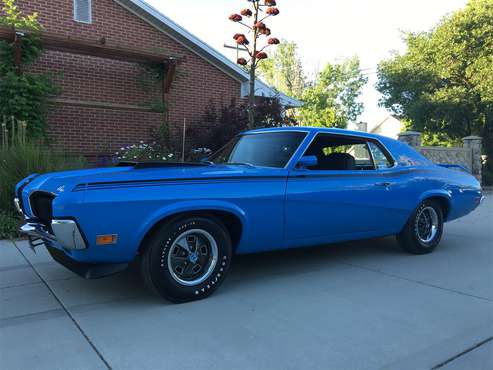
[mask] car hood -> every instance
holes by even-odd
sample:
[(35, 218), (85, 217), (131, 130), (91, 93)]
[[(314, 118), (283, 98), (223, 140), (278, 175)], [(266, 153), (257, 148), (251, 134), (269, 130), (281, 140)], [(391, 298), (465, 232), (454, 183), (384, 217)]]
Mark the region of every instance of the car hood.
[(271, 168), (240, 165), (195, 165), (177, 164), (164, 167), (144, 168), (137, 168), (133, 166), (102, 168), (57, 172), (31, 176), (18, 183), (16, 190), (23, 186), (23, 192), (30, 193), (37, 190), (49, 192), (56, 195), (75, 190), (81, 190), (88, 186), (102, 184), (112, 184), (137, 182), (160, 181), (203, 180), (229, 177), (258, 177), (283, 176), (287, 175), (287, 170)]

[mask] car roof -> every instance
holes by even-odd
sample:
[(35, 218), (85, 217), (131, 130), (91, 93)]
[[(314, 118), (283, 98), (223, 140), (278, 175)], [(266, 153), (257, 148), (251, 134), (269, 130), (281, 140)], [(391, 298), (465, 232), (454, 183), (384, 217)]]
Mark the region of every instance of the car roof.
[(382, 140), (386, 140), (390, 138), (379, 135), (358, 131), (336, 128), (315, 127), (309, 126), (291, 126), (289, 127), (263, 128), (259, 129), (251, 130), (243, 132), (243, 134), (278, 132), (300, 131), (304, 132), (313, 133), (311, 132), (320, 133), (346, 135), (357, 136)]

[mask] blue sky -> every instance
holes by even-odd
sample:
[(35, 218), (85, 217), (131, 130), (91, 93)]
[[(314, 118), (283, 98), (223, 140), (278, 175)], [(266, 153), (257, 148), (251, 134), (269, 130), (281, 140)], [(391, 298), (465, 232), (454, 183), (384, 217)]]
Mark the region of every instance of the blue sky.
[[(375, 69), (379, 61), (390, 56), (391, 51), (401, 52), (405, 50), (401, 37), (402, 31), (425, 31), (430, 29), (444, 16), (465, 6), (468, 0), (281, 0), (277, 0), (278, 6), (281, 11), (279, 16), (269, 21), (274, 36), (294, 41), (298, 44), (306, 72), (310, 75), (323, 68), (327, 62), (336, 62), (350, 56), (356, 55), (360, 57), (362, 68), (369, 71), (369, 83), (361, 98), (365, 105), (365, 111), (362, 117), (371, 127), (383, 119), (389, 113), (377, 106), (379, 94), (373, 87), (376, 81)], [(224, 54), (234, 58), (235, 54), (223, 48), (224, 43), (231, 43), (232, 35), (239, 30), (238, 26), (227, 19), (230, 13), (237, 12), (247, 4), (247, 0), (145, 0), (150, 4), (169, 17)]]

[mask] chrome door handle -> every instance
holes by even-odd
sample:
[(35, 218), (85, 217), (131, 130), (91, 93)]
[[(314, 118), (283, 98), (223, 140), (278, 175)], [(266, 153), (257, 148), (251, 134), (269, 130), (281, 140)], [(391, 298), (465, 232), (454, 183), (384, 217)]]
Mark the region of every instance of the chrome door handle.
[(380, 183), (376, 183), (375, 186), (388, 187), (389, 187), (393, 184), (390, 182), (378, 182)]

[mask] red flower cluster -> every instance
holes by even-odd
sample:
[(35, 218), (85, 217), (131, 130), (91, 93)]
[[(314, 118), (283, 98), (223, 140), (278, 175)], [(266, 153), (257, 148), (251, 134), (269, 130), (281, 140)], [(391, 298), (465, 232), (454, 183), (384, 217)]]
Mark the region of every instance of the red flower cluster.
[(272, 37), (274, 38), (269, 38), (268, 43), (270, 45), (276, 45), (280, 44), (280, 40), (278, 38)]
[(241, 15), (237, 14), (233, 14), (229, 16), (229, 20), (233, 21), (234, 22), (239, 22), (243, 20), (241, 19), (243, 19)]
[(271, 34), (271, 30), (268, 28), (264, 28), (262, 29), (261, 30), (260, 28), (259, 33), (264, 35), (266, 36), (270, 36)]
[(268, 57), (267, 53), (263, 52), (264, 51), (260, 51), (258, 52), (257, 52), (256, 56), (258, 60), (267, 59)]
[(241, 11), (241, 15), (247, 17), (251, 17), (253, 14), (251, 10), (249, 9), (244, 9)]
[(280, 12), (278, 8), (273, 7), (269, 7), (268, 9), (267, 7), (266, 14), (274, 16), (277, 16)]
[(244, 58), (238, 58), (237, 60), (237, 64), (244, 66), (247, 65), (247, 60)]
[(255, 29), (260, 29), (258, 30), (266, 29), (266, 25), (262, 22), (258, 21), (260, 22), (255, 23), (253, 27)]
[(250, 43), (244, 34), (235, 34), (233, 38), (239, 46), (240, 45), (247, 45)]
[(265, 0), (264, 3), (265, 5), (270, 6), (276, 6), (277, 4), (275, 0)]

